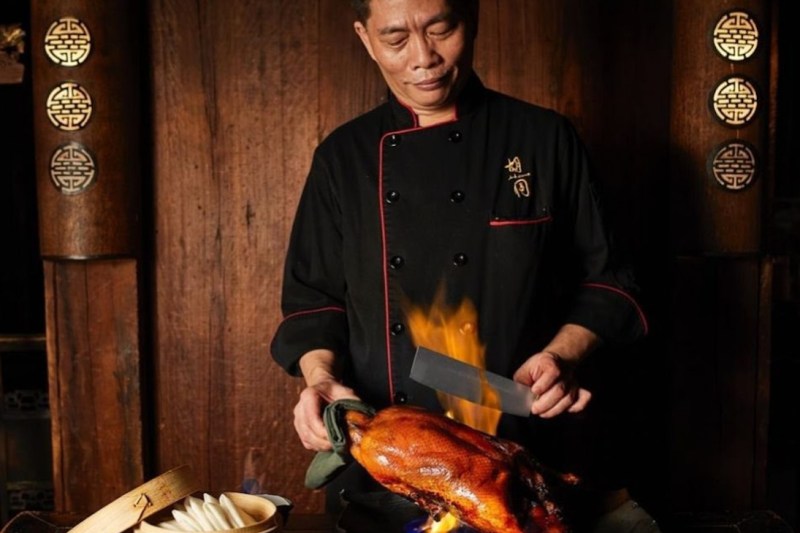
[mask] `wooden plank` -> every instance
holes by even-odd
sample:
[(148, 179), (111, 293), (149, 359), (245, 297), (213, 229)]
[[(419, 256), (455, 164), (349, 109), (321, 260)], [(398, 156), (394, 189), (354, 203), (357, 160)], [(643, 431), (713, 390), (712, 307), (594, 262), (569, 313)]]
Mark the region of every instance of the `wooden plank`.
[(199, 4), (194, 2), (162, 1), (153, 3), (149, 12), (152, 49), (153, 132), (155, 241), (154, 290), (154, 345), (156, 444), (155, 470), (161, 472), (184, 463), (191, 465), (202, 485), (208, 485), (209, 392), (207, 368), (210, 357), (210, 302), (218, 285), (217, 262), (213, 261), (218, 210), (218, 201), (212, 181), (213, 156), (211, 121), (214, 117), (213, 86), (206, 87), (207, 68), (205, 44), (214, 39), (200, 23)]
[[(750, 253), (759, 251), (761, 240), (761, 208), (767, 153), (766, 137), (768, 117), (769, 2), (754, 0), (740, 2), (735, 7), (748, 12), (757, 19), (762, 36), (757, 53), (747, 61), (734, 63), (722, 59), (709, 42), (709, 36), (721, 15), (734, 7), (724, 0), (712, 1), (695, 0), (675, 3), (672, 72), (672, 157), (671, 207), (674, 213), (671, 236), (674, 246), (683, 253)], [(732, 139), (747, 142), (755, 147), (760, 163), (760, 174), (751, 186), (734, 194), (721, 187), (707, 172), (707, 160), (717, 147)], [(733, 74), (746, 77), (754, 82), (759, 92), (759, 110), (750, 124), (737, 128), (728, 127), (717, 120), (709, 109), (708, 100), (722, 79)]]
[(597, 2), (580, 2), (576, 0), (544, 0), (536, 2), (527, 2), (523, 0), (498, 1), (498, 30), (499, 62), (498, 89), (511, 95), (562, 112), (579, 124), (590, 116), (584, 111), (592, 96), (586, 89), (593, 76), (590, 71), (595, 67), (594, 62), (584, 60), (582, 54), (593, 52), (597, 47), (589, 46), (597, 36), (597, 27), (592, 25), (592, 21), (596, 21)]
[(673, 306), (673, 332), (671, 372), (670, 473), (668, 496), (672, 510), (710, 511), (717, 509), (750, 509), (753, 503), (753, 486), (759, 417), (764, 415), (756, 403), (760, 290), (760, 261), (756, 259), (716, 259), (682, 258), (675, 263), (675, 292)]
[[(141, 3), (131, 1), (112, 3), (81, 0), (31, 2), (31, 42), (38, 44), (30, 47), (33, 65), (33, 106), (32, 113), (37, 152), (35, 160), (39, 209), (39, 237), (42, 256), (52, 258), (134, 257), (139, 253), (141, 232), (140, 222), (141, 148), (140, 144), (141, 92), (138, 52), (142, 49), (138, 26)], [(66, 73), (65, 68), (51, 60), (44, 51), (45, 36), (53, 22), (67, 16), (76, 18), (84, 24), (91, 38), (92, 48), (85, 62)], [(83, 145), (73, 158), (92, 162), (92, 172), (80, 173), (87, 188), (78, 183), (55, 185), (50, 169), (53, 155), (73, 141)], [(79, 128), (61, 115), (66, 125), (53, 120), (59, 115), (46, 107), (50, 97), (67, 98), (53, 90), (66, 82), (77, 84), (81, 89), (72, 89), (85, 96), (76, 100), (86, 107), (82, 115), (89, 120)]]
[(291, 497), (298, 509), (319, 507), (322, 500), (302, 487), (303, 468), (312, 458), (295, 436), (290, 415), (299, 393), (299, 382), (290, 379), (270, 360), (268, 343), (280, 319), (280, 283), (284, 253), (293, 211), (319, 135), (317, 81), (318, 6), (314, 3), (243, 1), (228, 3), (170, 1), (154, 2), (150, 15), (153, 46), (156, 249), (156, 357), (158, 400), (158, 468), (162, 470), (183, 461), (193, 465), (203, 486), (212, 491), (239, 487), (246, 478), (258, 480), (264, 490)]
[[(320, 53), (319, 28), (325, 19), (321, 18), (321, 8), (316, 2), (281, 2), (280, 20), (286, 21), (280, 34), (282, 101), (272, 103), (284, 111), (281, 126), (281, 160), (273, 162), (272, 176), (277, 177), (266, 184), (263, 200), (265, 218), (261, 226), (264, 265), (253, 273), (253, 280), (261, 280), (264, 291), (256, 317), (263, 317), (263, 322), (255, 326), (259, 336), (258, 350), (254, 354), (266, 363), (266, 377), (274, 385), (264, 394), (261, 384), (254, 386), (255, 398), (264, 399), (265, 419), (268, 423), (253, 421), (262, 431), (263, 442), (272, 444), (269, 448), (253, 448), (250, 456), (260, 468), (254, 467), (253, 472), (267, 490), (289, 495), (298, 508), (307, 511), (321, 511), (324, 501), (321, 493), (307, 490), (304, 486), (305, 467), (314, 455), (302, 447), (293, 426), (292, 411), (300, 392), (302, 380), (290, 378), (273, 362), (269, 354), (269, 344), (281, 319), (280, 301), (284, 254), (287, 246), (293, 215), (322, 127), (319, 112), (321, 96), (319, 88)], [(242, 286), (243, 294), (248, 294), (248, 287)], [(298, 466), (287, 469), (289, 462)]]
[(90, 513), (143, 482), (143, 438), (138, 313), (137, 266), (134, 260), (91, 262), (45, 262), (47, 336), (53, 445), (54, 481), (57, 509), (61, 511)]
[(353, 11), (339, 0), (318, 0), (320, 12), (319, 39), (320, 52), (319, 60), (320, 64), (318, 86), (320, 101), (320, 139), (328, 134), (337, 126), (359, 115), (386, 100), (387, 90), (378, 70), (355, 33), (353, 26), (355, 19)]
[(499, 87), (499, 65), (500, 49), (498, 45), (499, 25), (498, 0), (481, 0), (480, 6), (478, 34), (475, 45), (474, 67), (476, 72), (487, 87), (495, 88)]
[(755, 372), (753, 377), (756, 389), (754, 398), (755, 406), (754, 436), (755, 434), (754, 454), (753, 487), (752, 508), (761, 509), (769, 508), (767, 497), (767, 476), (769, 460), (769, 431), (771, 387), (772, 335), (773, 322), (772, 317), (773, 294), (774, 262), (773, 258), (764, 258), (760, 266), (759, 305), (757, 332), (758, 347)]

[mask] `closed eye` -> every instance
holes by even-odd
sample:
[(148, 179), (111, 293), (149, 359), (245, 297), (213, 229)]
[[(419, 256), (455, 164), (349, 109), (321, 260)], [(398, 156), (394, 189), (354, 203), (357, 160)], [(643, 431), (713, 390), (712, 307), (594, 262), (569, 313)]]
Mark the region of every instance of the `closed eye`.
[(448, 19), (442, 19), (444, 20), (439, 20), (429, 25), (427, 29), (428, 34), (434, 37), (445, 37), (452, 33), (456, 29), (457, 25), (455, 21)]
[(393, 48), (397, 48), (402, 46), (408, 39), (408, 35), (406, 32), (396, 31), (394, 32), (388, 33), (382, 36), (381, 41), (386, 45)]

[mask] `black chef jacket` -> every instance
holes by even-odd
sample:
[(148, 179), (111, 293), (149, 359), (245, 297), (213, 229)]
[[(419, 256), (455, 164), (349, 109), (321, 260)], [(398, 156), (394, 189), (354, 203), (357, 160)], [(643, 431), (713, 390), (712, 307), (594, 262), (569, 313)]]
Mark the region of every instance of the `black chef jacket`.
[[(422, 128), (415, 114), (391, 95), (386, 103), (338, 128), (317, 147), (296, 215), (285, 264), (282, 305), (284, 316), (271, 345), (273, 358), (291, 374), (298, 375), (298, 359), (311, 349), (328, 348), (345, 361), (344, 380), (362, 399), (378, 408), (394, 403), (409, 403), (440, 409), (434, 392), (408, 379), (414, 352), (403, 314), (404, 300), (423, 307), (430, 304), (442, 283), (451, 305), (468, 298), (478, 309), (480, 340), (485, 344), (487, 369), (509, 377), (531, 355), (541, 349), (565, 322), (583, 325), (608, 342), (631, 342), (646, 333), (646, 320), (634, 297), (635, 289), (630, 273), (616, 264), (591, 178), (587, 154), (572, 125), (560, 114), (486, 89), (474, 74), (459, 96), (455, 120)], [(517, 425), (536, 418), (515, 420)]]

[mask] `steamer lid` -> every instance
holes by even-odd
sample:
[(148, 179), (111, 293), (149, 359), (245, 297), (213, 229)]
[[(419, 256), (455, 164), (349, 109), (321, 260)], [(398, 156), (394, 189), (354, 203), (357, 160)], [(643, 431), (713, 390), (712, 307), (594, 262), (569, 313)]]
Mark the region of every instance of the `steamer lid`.
[(199, 490), (199, 487), (189, 466), (183, 465), (166, 472), (121, 496), (85, 519), (72, 529), (68, 533), (119, 533), (129, 530), (146, 518)]

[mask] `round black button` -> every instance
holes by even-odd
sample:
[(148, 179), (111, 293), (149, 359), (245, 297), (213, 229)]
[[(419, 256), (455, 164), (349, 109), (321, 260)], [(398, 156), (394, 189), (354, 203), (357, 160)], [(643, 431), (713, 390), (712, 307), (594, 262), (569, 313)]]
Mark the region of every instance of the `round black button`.
[(385, 195), (385, 202), (391, 204), (396, 202), (400, 200), (400, 196), (399, 192), (395, 191), (388, 191)]
[(403, 333), (405, 328), (403, 324), (401, 323), (393, 323), (391, 326), (391, 334), (397, 336), (395, 335), (399, 335)]
[(458, 253), (453, 256), (453, 261), (456, 266), (463, 266), (467, 264), (468, 260), (468, 258), (466, 254), (462, 253)]
[(394, 403), (397, 404), (406, 404), (408, 400), (407, 394), (401, 391), (399, 391), (394, 394)]
[(462, 133), (459, 131), (455, 130), (449, 133), (448, 139), (450, 142), (457, 143), (461, 142), (461, 141), (463, 137)]
[(391, 134), (386, 138), (386, 142), (389, 146), (394, 147), (398, 146), (400, 144), (401, 140), (401, 136), (396, 134)]
[(465, 192), (458, 190), (456, 190), (451, 193), (450, 198), (451, 202), (456, 203), (460, 203), (464, 200), (465, 196)]
[(393, 256), (390, 260), (390, 267), (394, 269), (398, 269), (402, 267), (404, 265), (404, 261), (403, 257), (399, 256)]

